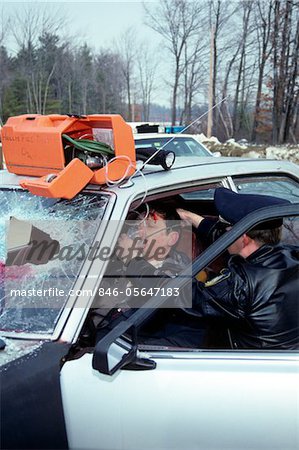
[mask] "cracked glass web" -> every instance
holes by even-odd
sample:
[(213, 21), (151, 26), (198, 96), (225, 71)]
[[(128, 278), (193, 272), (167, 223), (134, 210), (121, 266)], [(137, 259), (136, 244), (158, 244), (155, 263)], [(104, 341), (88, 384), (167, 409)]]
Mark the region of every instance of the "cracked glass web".
[[(68, 257), (80, 248), (87, 252), (93, 241), (109, 199), (107, 196), (92, 193), (80, 194), (70, 201), (66, 200), (38, 197), (18, 189), (5, 189), (0, 191), (0, 311), (0, 330), (44, 334), (52, 333), (66, 303), (69, 290), (73, 287), (85, 258)], [(28, 223), (59, 243), (59, 257), (50, 259), (47, 263), (39, 264), (23, 263), (13, 261), (7, 266), (8, 253), (7, 242), (8, 225), (12, 218)], [(50, 288), (63, 290), (63, 295), (59, 296), (50, 292)], [(30, 295), (34, 289), (48, 293), (42, 296)], [(19, 290), (16, 294), (14, 290)]]

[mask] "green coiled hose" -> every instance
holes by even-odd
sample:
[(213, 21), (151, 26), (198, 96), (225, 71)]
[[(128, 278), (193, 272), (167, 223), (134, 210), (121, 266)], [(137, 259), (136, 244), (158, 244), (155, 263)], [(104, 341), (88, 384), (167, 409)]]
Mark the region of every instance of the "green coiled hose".
[(69, 136), (63, 133), (62, 137), (67, 141), (75, 148), (84, 152), (90, 152), (94, 154), (103, 154), (109, 156), (114, 156), (114, 151), (108, 144), (101, 142), (91, 140), (87, 139), (74, 139)]

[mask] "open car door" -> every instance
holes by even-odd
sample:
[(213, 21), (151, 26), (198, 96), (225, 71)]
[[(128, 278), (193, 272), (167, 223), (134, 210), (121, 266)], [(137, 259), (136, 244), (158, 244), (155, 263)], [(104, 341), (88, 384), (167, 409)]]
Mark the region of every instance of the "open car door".
[[(81, 358), (66, 362), (61, 371), (61, 386), (65, 419), (70, 449), (138, 450), (143, 449), (236, 449), (296, 449), (299, 441), (299, 406), (298, 353), (289, 351), (227, 350), (179, 349), (154, 349), (143, 352), (139, 351), (136, 344), (137, 327), (148, 319), (155, 309), (162, 305), (165, 298), (157, 296), (148, 300), (148, 309), (139, 309), (129, 319), (120, 323), (100, 340), (92, 353), (85, 353)], [(259, 222), (276, 217), (298, 217), (298, 204), (293, 204), (260, 209), (243, 219), (199, 256), (193, 264), (193, 276), (202, 270), (240, 236)], [(131, 341), (123, 338), (124, 332), (131, 333)]]

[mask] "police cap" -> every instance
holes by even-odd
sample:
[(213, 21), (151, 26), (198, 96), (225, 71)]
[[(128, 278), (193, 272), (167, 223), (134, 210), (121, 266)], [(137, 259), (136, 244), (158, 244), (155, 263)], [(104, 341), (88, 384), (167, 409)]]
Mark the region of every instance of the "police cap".
[[(233, 225), (250, 213), (259, 209), (270, 206), (283, 204), (287, 204), (291, 203), (287, 200), (271, 196), (251, 194), (240, 194), (228, 189), (220, 187), (222, 188), (216, 188), (214, 197), (215, 205), (219, 214), (219, 219), (229, 225)], [(280, 219), (272, 219), (266, 222), (264, 222), (256, 226), (255, 229), (272, 229), (280, 226), (284, 223), (282, 218)]]

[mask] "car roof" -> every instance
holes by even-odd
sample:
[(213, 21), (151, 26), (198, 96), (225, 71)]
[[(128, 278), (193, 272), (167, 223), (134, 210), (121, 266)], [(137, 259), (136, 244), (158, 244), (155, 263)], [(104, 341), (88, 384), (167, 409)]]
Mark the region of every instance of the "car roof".
[[(159, 187), (167, 177), (170, 185), (185, 181), (207, 180), (220, 177), (263, 173), (276, 175), (286, 173), (292, 174), (296, 177), (299, 177), (299, 168), (296, 164), (286, 161), (232, 157), (222, 157), (216, 158), (212, 156), (208, 157), (189, 156), (177, 158), (171, 170), (166, 171), (158, 166), (152, 166), (148, 165), (143, 172), (149, 185), (153, 179), (153, 185), (159, 180)], [(137, 172), (135, 178), (142, 178)]]
[[(259, 159), (249, 159), (233, 157), (181, 157), (176, 160), (172, 170), (166, 171), (159, 166), (147, 165), (142, 172), (142, 176), (138, 170), (131, 179), (131, 183), (123, 184), (126, 189), (121, 189), (117, 184), (109, 187), (105, 185), (103, 186), (90, 185), (87, 187), (97, 191), (114, 192), (118, 195), (133, 195), (159, 188), (171, 188), (177, 185), (186, 183), (191, 184), (200, 181), (210, 181), (229, 176), (248, 175), (282, 175), (287, 174), (299, 179), (299, 167), (295, 164), (288, 161)], [(0, 185), (5, 186), (18, 186), (20, 180), (26, 178), (35, 178), (27, 176), (18, 176), (3, 170), (0, 173)]]

